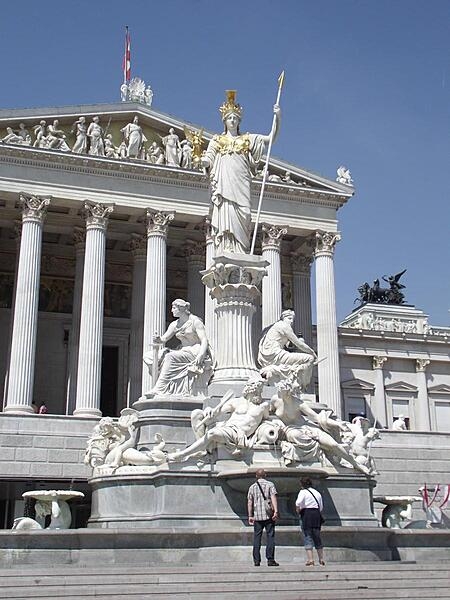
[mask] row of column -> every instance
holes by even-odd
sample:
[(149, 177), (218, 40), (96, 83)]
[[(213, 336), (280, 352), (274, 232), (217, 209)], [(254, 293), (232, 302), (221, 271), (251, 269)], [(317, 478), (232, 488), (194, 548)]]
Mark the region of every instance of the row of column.
[[(67, 411), (79, 416), (100, 416), (100, 394), (104, 297), (106, 234), (109, 214), (113, 211), (113, 205), (86, 203), (84, 209), (87, 230), (75, 229), (76, 262), (72, 324), (68, 354)], [(19, 196), (22, 207), (22, 230), (17, 272), (10, 356), (6, 396), (5, 412), (31, 413), (34, 372), (43, 222), (50, 199), (24, 195)], [(149, 210), (146, 215), (147, 236), (133, 236), (131, 243), (133, 259), (133, 282), (131, 310), (130, 350), (128, 395), (131, 402), (151, 388), (151, 374), (142, 367), (142, 355), (151, 348), (154, 334), (162, 334), (165, 328), (166, 286), (166, 244), (168, 227), (175, 214)], [(319, 362), (319, 395), (340, 416), (341, 410), (333, 263), (334, 244), (339, 240), (339, 235), (318, 231), (315, 250), (317, 289), (317, 338)], [(215, 303), (203, 286), (199, 272), (212, 261), (213, 243), (207, 219), (205, 223), (206, 257), (203, 244), (189, 242), (186, 248), (188, 287), (188, 301), (200, 317), (204, 317), (207, 334), (212, 346), (216, 346)], [(262, 255), (270, 264), (262, 285), (262, 328), (278, 320), (282, 311), (281, 260), (281, 240), (288, 230), (282, 227), (262, 225)], [(308, 344), (312, 344), (310, 269), (312, 259), (310, 255), (292, 258), (293, 302), (299, 328)]]
[[(417, 391), (417, 398), (414, 409), (415, 413), (415, 430), (430, 431), (431, 427), (430, 405), (428, 396), (428, 392), (426, 376), (426, 368), (431, 363), (429, 359), (420, 358), (415, 360)], [(373, 413), (375, 421), (383, 428), (389, 427), (389, 420), (387, 410), (387, 405), (384, 378), (385, 380), (384, 366), (388, 358), (384, 356), (372, 356), (372, 366), (375, 373), (375, 383)]]

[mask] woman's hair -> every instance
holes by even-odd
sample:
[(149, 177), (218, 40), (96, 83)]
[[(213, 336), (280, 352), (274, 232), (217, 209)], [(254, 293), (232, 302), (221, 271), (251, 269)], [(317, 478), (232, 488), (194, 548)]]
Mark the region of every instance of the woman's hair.
[(182, 299), (175, 299), (172, 303), (172, 305), (174, 305), (180, 308), (185, 310), (186, 312), (190, 312), (190, 304), (189, 302)]
[(310, 487), (312, 487), (312, 483), (311, 479), (307, 477), (304, 477), (300, 479), (300, 483), (302, 487), (302, 488), (306, 489)]
[(284, 319), (284, 317), (289, 316), (294, 316), (295, 318), (295, 313), (293, 310), (289, 309), (285, 310), (281, 313), (280, 320)]

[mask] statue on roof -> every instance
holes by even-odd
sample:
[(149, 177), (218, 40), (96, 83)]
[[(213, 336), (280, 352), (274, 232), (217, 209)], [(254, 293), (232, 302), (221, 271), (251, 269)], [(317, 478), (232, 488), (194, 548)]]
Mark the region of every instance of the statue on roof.
[(211, 223), (216, 255), (225, 251), (235, 253), (248, 253), (250, 248), (251, 208), (251, 181), (272, 134), (274, 139), (278, 131), (280, 110), (278, 105), (274, 105), (274, 128), (270, 135), (240, 133), (240, 125), (243, 109), (236, 102), (236, 91), (228, 90), (225, 101), (220, 108), (224, 128), (224, 132), (212, 138), (204, 155), (201, 164), (209, 174), (211, 186)]
[(137, 102), (145, 104), (150, 107), (153, 99), (153, 92), (150, 86), (145, 84), (144, 80), (138, 77), (133, 77), (128, 83), (124, 82), (120, 88), (122, 102)]
[(336, 181), (340, 183), (345, 185), (352, 186), (353, 184), (353, 180), (351, 176), (350, 170), (346, 167), (342, 165), (337, 169), (337, 174)]
[(371, 286), (366, 282), (359, 287), (358, 290), (360, 297), (354, 301), (359, 301), (361, 306), (367, 302), (374, 303), (402, 305), (405, 301), (405, 296), (401, 290), (407, 287), (399, 282), (400, 278), (406, 272), (406, 268), (402, 271), (388, 277), (384, 276), (381, 278), (389, 284), (389, 288), (381, 287), (379, 278), (375, 279), (372, 286)]
[(139, 123), (138, 116), (135, 116), (132, 122), (121, 129), (125, 141), (127, 145), (126, 154), (127, 158), (142, 158), (143, 145), (147, 140)]

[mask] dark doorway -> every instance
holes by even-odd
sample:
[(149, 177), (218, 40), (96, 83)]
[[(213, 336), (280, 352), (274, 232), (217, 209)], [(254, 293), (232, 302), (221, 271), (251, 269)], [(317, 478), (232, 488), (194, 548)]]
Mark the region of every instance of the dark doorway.
[(103, 416), (110, 416), (114, 417), (118, 416), (117, 411), (118, 385), (118, 366), (119, 348), (116, 346), (103, 346), (102, 353), (101, 387), (100, 402), (100, 409)]

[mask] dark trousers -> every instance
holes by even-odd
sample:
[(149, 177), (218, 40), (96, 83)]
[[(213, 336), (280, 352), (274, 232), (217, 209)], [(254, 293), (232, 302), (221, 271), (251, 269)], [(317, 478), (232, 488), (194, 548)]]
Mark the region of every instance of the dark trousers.
[(270, 519), (271, 520), (255, 521), (254, 524), (253, 551), (253, 558), (254, 562), (261, 562), (261, 555), (260, 550), (263, 530), (266, 529), (266, 557), (268, 561), (274, 560), (275, 550), (275, 525), (274, 521)]

